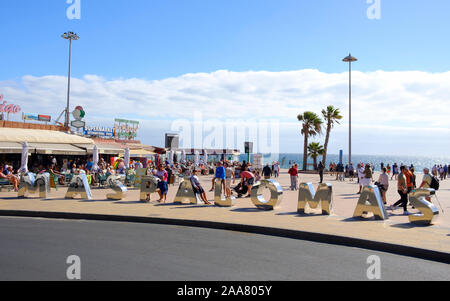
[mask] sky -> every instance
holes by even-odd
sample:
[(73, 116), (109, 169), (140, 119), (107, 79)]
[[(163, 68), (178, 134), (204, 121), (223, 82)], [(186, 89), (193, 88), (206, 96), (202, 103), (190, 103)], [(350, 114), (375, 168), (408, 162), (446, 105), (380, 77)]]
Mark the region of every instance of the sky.
[[(141, 121), (139, 139), (146, 144), (164, 146), (164, 133), (180, 131), (183, 144), (198, 142), (206, 147), (222, 146), (243, 148), (243, 142), (238, 138), (227, 140), (226, 124), (250, 128), (256, 127), (259, 134), (254, 138), (249, 130), (244, 140), (258, 139), (262, 136), (269, 136), (272, 151), (287, 153), (303, 152), (303, 144), (297, 115), (306, 111), (319, 112), (330, 104), (340, 109), (344, 118), (332, 131), (329, 153), (348, 152), (348, 65), (341, 60), (350, 53), (359, 59), (352, 67), (352, 150), (353, 154), (414, 155), (445, 156), (450, 146), (450, 79), (449, 54), (450, 2), (445, 0), (277, 0), (108, 0), (0, 0), (1, 23), (0, 30), (0, 92), (7, 102), (20, 105), (23, 112), (51, 115), (55, 120), (66, 105), (68, 61), (68, 42), (60, 37), (66, 31), (75, 31), (81, 38), (72, 45), (71, 111), (79, 104), (86, 110), (86, 123), (91, 126), (113, 126), (115, 117)], [(203, 128), (203, 139), (197, 140), (194, 133), (199, 123)], [(69, 8), (80, 2), (80, 18)], [(323, 143), (324, 135), (310, 140)], [(269, 135), (263, 126), (264, 122), (269, 122)], [(258, 141), (259, 148), (264, 151), (263, 143)]]

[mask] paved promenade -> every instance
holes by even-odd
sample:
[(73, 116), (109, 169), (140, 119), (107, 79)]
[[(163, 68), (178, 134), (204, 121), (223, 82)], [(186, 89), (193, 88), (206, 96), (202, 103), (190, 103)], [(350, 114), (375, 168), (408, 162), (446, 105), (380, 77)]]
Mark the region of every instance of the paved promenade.
[[(139, 201), (139, 191), (134, 189), (129, 190), (126, 198), (120, 201), (106, 200), (106, 194), (113, 191), (109, 189), (92, 188), (93, 200), (83, 200), (79, 199), (69, 200), (63, 199), (67, 188), (61, 187), (56, 192), (53, 188), (48, 200), (42, 200), (38, 198), (18, 199), (15, 192), (0, 192), (0, 211), (5, 210), (48, 212), (58, 212), (111, 215), (166, 218), (194, 221), (208, 221), (259, 226), (327, 234), (414, 247), (443, 252), (450, 253), (450, 180), (443, 180), (437, 195), (445, 213), (441, 211), (434, 224), (428, 227), (416, 226), (410, 223), (407, 216), (402, 215), (402, 210), (388, 211), (389, 220), (383, 221), (353, 219), (352, 215), (359, 197), (357, 183), (348, 181), (338, 183), (333, 176), (325, 175), (325, 181), (333, 185), (333, 216), (310, 215), (297, 215), (297, 202), (298, 192), (289, 190), (290, 178), (285, 170), (278, 179), (284, 190), (283, 200), (279, 208), (274, 211), (260, 211), (253, 204), (249, 198), (243, 199), (238, 199), (235, 206), (231, 208), (222, 208), (204, 205), (176, 205), (172, 203), (177, 191), (177, 186), (170, 186), (167, 200), (167, 204), (158, 204), (158, 194), (152, 194), (152, 203), (143, 203)], [(391, 181), (388, 193), (388, 204), (392, 204), (399, 199), (396, 189), (396, 181)], [(316, 188), (318, 184), (318, 175), (306, 175), (300, 174), (300, 182), (312, 182)], [(211, 176), (205, 176), (200, 178), (204, 188), (208, 191), (211, 187)], [(208, 199), (212, 201), (214, 197), (214, 192), (207, 192)], [(418, 174), (418, 182), (420, 183), (422, 176)], [(436, 206), (440, 209), (439, 204), (433, 199)], [(373, 179), (379, 178), (377, 173)], [(414, 208), (409, 211), (415, 213)]]

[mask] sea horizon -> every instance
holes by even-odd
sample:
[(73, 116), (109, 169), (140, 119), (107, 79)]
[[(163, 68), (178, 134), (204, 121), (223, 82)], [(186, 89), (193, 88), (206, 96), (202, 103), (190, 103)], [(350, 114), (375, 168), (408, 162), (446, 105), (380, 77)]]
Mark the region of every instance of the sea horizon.
[[(382, 162), (386, 167), (388, 163), (392, 166), (395, 162), (398, 165), (414, 166), (415, 171), (419, 173), (423, 171), (424, 168), (432, 168), (435, 164), (440, 165), (450, 165), (450, 156), (419, 156), (407, 155), (403, 156), (397, 155), (376, 155), (352, 154), (352, 162), (355, 167), (359, 163), (370, 163), (374, 165), (375, 171), (380, 171)], [(279, 161), (281, 165), (281, 168), (290, 168), (289, 163), (296, 162), (301, 168), (303, 164), (303, 153), (280, 153), (278, 154), (263, 154), (263, 164), (271, 163), (274, 161)], [(326, 167), (327, 169), (330, 163), (339, 163), (339, 154), (327, 154)], [(240, 161), (247, 160), (248, 154), (240, 154)], [(344, 154), (342, 159), (345, 166), (348, 162), (348, 155)], [(313, 164), (313, 160), (308, 157), (308, 164)], [(322, 156), (318, 156), (317, 163), (322, 160)], [(254, 154), (251, 154), (251, 162), (252, 160)]]

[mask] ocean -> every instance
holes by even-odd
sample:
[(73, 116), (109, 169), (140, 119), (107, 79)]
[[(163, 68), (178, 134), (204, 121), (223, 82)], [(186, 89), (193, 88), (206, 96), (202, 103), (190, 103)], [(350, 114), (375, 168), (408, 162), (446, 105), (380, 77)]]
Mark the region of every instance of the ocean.
[[(376, 172), (381, 170), (380, 163), (384, 163), (384, 167), (388, 164), (392, 165), (395, 163), (400, 166), (402, 164), (408, 166), (413, 165), (417, 173), (421, 173), (425, 167), (430, 168), (431, 169), (435, 164), (442, 165), (450, 165), (450, 157), (432, 157), (410, 156), (400, 156), (378, 155), (352, 155), (352, 160), (355, 167), (356, 167), (357, 163), (373, 163)], [(280, 154), (264, 155), (263, 160), (263, 164), (270, 163), (270, 164), (274, 161), (279, 161), (283, 168), (289, 168), (289, 162), (294, 162), (298, 164), (301, 169), (303, 162), (303, 154), (298, 154), (282, 153)], [(328, 154), (327, 157), (326, 169), (331, 162), (338, 163), (339, 161), (339, 155), (333, 154)], [(308, 164), (312, 164), (307, 169), (312, 169), (313, 160), (308, 157)], [(348, 155), (344, 155), (343, 160), (344, 166), (348, 161)], [(247, 154), (242, 154), (239, 160), (247, 160)], [(322, 159), (319, 155), (318, 161)]]

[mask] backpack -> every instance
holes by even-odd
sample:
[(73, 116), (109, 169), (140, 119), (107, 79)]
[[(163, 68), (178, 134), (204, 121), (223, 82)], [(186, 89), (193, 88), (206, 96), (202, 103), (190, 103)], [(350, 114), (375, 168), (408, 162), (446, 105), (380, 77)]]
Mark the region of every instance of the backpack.
[(431, 176), (431, 180), (432, 179), (430, 184), (430, 188), (431, 188), (437, 191), (438, 189), (439, 191), (439, 181), (435, 176)]

